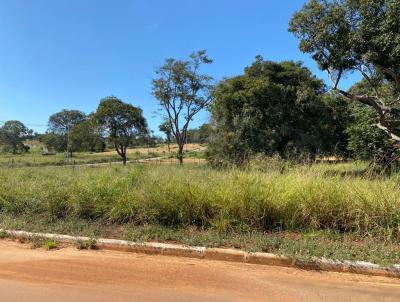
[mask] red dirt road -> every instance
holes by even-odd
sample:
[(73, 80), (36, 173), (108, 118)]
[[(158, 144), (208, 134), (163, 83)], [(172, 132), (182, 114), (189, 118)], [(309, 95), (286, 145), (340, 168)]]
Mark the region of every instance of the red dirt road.
[(0, 301), (10, 301), (17, 302), (24, 301), (35, 302), (94, 301), (98, 302), (107, 301), (117, 302), (124, 301), (175, 301), (195, 302), (202, 301), (289, 301), (332, 301), (336, 302), (355, 301), (400, 301), (400, 280), (394, 279), (346, 274), (303, 271), (295, 269), (266, 266), (160, 256), (154, 256), (108, 251), (78, 251), (73, 248), (67, 248), (55, 251), (33, 250), (26, 245), (7, 241), (0, 241)]

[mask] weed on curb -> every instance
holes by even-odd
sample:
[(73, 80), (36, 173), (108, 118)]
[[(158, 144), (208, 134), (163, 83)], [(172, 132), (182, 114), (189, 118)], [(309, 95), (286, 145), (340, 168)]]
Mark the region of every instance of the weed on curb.
[(52, 250), (57, 248), (58, 246), (57, 242), (53, 240), (48, 240), (47, 242), (46, 240), (44, 247), (48, 250)]
[(82, 250), (86, 249), (87, 250), (91, 250), (96, 249), (97, 243), (95, 239), (91, 239), (87, 240), (78, 240), (75, 242), (75, 246), (78, 250)]

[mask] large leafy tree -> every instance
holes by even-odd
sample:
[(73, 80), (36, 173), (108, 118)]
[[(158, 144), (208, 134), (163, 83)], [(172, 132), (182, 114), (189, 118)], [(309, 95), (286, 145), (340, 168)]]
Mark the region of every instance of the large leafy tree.
[(202, 50), (190, 55), (190, 60), (185, 61), (172, 59), (172, 58), (166, 60), (165, 64), (156, 71), (156, 77), (152, 82), (152, 90), (153, 94), (158, 101), (171, 127), (172, 134), (175, 138), (178, 145), (178, 158), (181, 164), (183, 163), (183, 150), (186, 143), (187, 133), (188, 128), (195, 115), (209, 105), (211, 100), (212, 81), (212, 77), (200, 72), (200, 69), (203, 64), (209, 64), (213, 61), (207, 56), (206, 51)]
[(48, 126), (48, 133), (50, 133), (52, 138), (56, 138), (58, 136), (62, 136), (55, 139), (50, 139), (49, 142), (59, 142), (63, 144), (53, 149), (62, 150), (61, 146), (65, 146), (67, 150), (68, 157), (72, 157), (73, 149), (69, 147), (73, 146), (69, 142), (69, 137), (71, 129), (75, 126), (87, 120), (86, 114), (78, 110), (68, 110), (64, 109), (61, 111), (53, 114), (49, 117)]
[(31, 136), (33, 134), (33, 130), (27, 128), (22, 122), (15, 120), (5, 121), (4, 125), (0, 129), (0, 142), (5, 150), (15, 154), (26, 151), (27, 150), (23, 142), (25, 141), (27, 137)]
[[(289, 30), (295, 34), (300, 40), (300, 48), (303, 52), (310, 53), (312, 57), (319, 65), (322, 70), (327, 71), (332, 81), (332, 88), (351, 101), (366, 105), (373, 109), (375, 113), (374, 125), (385, 132), (397, 147), (400, 140), (400, 0), (365, 0), (361, 1), (347, 0), (310, 0), (301, 10), (295, 13), (290, 22)], [(369, 92), (361, 94), (343, 90), (339, 86), (346, 73), (358, 72), (369, 86)]]
[(126, 152), (129, 145), (133, 143), (138, 136), (142, 136), (148, 133), (146, 120), (143, 116), (140, 108), (124, 102), (114, 96), (110, 96), (102, 99), (93, 117), (96, 122), (100, 125), (117, 152), (122, 157), (123, 164), (126, 164), (127, 160)]
[(87, 116), (83, 112), (76, 110), (68, 110), (64, 109), (61, 111), (53, 114), (49, 117), (48, 126), (48, 131), (51, 132), (63, 135), (67, 135), (72, 128), (74, 126), (87, 120)]
[(215, 90), (212, 108), (212, 132), (209, 148), (210, 158), (216, 165), (225, 161), (241, 163), (254, 154), (261, 153), (267, 155), (272, 155), (276, 153), (285, 158), (308, 154), (313, 156), (317, 153), (330, 152), (337, 145), (341, 131), (331, 125), (340, 125), (341, 113), (336, 111), (335, 102), (326, 95), (323, 83), (314, 77), (308, 69), (297, 63), (291, 61), (279, 63), (264, 60), (259, 56), (253, 64), (245, 69), (244, 75), (238, 76), (221, 81)]

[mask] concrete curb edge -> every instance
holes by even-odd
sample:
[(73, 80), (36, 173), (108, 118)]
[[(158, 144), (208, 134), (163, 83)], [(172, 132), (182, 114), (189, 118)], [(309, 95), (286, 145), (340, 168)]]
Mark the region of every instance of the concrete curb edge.
[[(268, 265), (287, 267), (292, 267), (301, 269), (352, 273), (377, 276), (400, 278), (400, 265), (395, 265), (389, 268), (386, 268), (376, 264), (362, 261), (340, 261), (322, 258), (323, 259), (316, 258), (309, 260), (298, 260), (288, 257), (274, 254), (258, 252), (246, 252), (241, 250), (220, 248), (210, 248), (195, 246), (194, 247), (177, 244), (150, 242), (145, 242), (141, 243), (123, 240), (113, 239), (101, 239), (95, 239), (97, 249), (111, 250), (158, 255), (162, 255), (204, 259), (237, 262), (253, 264)], [(88, 241), (94, 239), (89, 237), (75, 236), (45, 233), (35, 233), (23, 231), (8, 230), (0, 229), (0, 232), (4, 232), (9, 236), (15, 238), (24, 238), (41, 237), (65, 243), (74, 243), (78, 241)]]

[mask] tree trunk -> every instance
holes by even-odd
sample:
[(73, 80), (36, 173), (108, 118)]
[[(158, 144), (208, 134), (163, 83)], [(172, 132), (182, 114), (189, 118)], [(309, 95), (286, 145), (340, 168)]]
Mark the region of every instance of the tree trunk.
[(179, 145), (178, 148), (178, 152), (177, 157), (179, 161), (180, 165), (183, 165), (183, 147), (184, 147), (183, 145)]
[(122, 159), (123, 165), (126, 165), (127, 161), (126, 152), (126, 147), (125, 147), (122, 145), (118, 146), (120, 145), (114, 144), (115, 150), (117, 151), (118, 155), (120, 155)]
[(121, 146), (121, 154), (124, 167), (125, 166), (127, 162), (127, 158), (126, 153), (127, 147), (125, 146)]
[(373, 108), (379, 117), (378, 122), (375, 126), (386, 132), (390, 137), (394, 141), (400, 142), (400, 121), (399, 117), (400, 115), (400, 111), (398, 108), (392, 107), (385, 105), (383, 101), (374, 96), (362, 95), (355, 95), (351, 93), (338, 89), (339, 93), (354, 102), (358, 102), (369, 106)]
[(72, 157), (73, 152), (72, 151), (67, 149), (67, 160), (66, 158), (67, 162), (70, 162)]
[(167, 143), (168, 151), (170, 154), (170, 136), (171, 135), (167, 134)]

